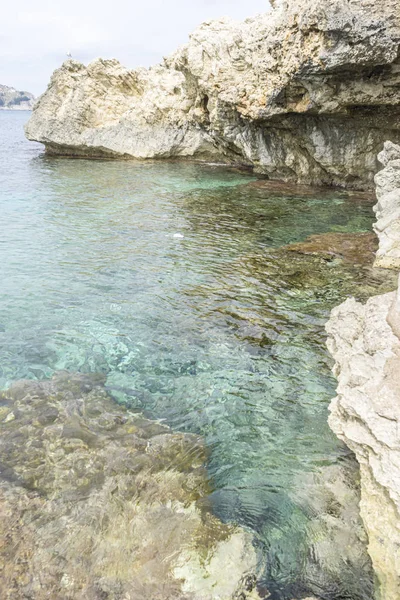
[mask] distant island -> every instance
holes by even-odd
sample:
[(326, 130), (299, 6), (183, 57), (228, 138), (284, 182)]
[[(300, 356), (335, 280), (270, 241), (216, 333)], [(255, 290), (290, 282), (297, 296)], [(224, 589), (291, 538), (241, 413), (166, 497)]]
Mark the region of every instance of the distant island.
[(34, 95), (28, 92), (24, 91), (19, 91), (11, 87), (6, 86), (0, 84), (0, 110), (31, 110), (33, 107), (35, 99)]

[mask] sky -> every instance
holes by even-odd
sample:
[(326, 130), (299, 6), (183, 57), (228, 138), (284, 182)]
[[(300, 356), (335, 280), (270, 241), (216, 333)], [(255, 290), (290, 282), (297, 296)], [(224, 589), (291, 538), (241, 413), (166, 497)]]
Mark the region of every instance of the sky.
[(269, 10), (268, 0), (85, 0), (20, 0), (5, 2), (1, 9), (0, 36), (0, 83), (39, 95), (46, 89), (51, 74), (66, 58), (66, 52), (70, 51), (77, 60), (86, 63), (97, 57), (116, 58), (129, 68), (154, 65), (188, 40), (189, 33), (203, 21), (224, 16), (243, 19)]

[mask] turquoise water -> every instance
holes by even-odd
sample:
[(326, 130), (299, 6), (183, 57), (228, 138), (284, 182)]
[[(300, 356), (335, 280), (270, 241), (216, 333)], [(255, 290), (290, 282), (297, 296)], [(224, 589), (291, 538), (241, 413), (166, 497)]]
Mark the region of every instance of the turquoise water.
[[(326, 261), (285, 252), (281, 247), (316, 233), (369, 231), (373, 220), (371, 202), (338, 192), (308, 194), (270, 189), (250, 175), (213, 166), (169, 162), (145, 163), (57, 159), (44, 157), (41, 146), (24, 141), (22, 127), (29, 113), (0, 112), (0, 207), (1, 213), (0, 388), (19, 378), (46, 378), (59, 369), (107, 373), (107, 384), (117, 401), (126, 402), (176, 429), (202, 433), (209, 449), (209, 471), (214, 491), (211, 499), (215, 510), (224, 520), (237, 522), (253, 530), (260, 555), (260, 582), (278, 599), (290, 599), (297, 593), (317, 591), (322, 599), (371, 599), (370, 570), (356, 572), (346, 563), (337, 582), (318, 563), (316, 573), (304, 565), (312, 556), (314, 505), (319, 475), (326, 468), (342, 464), (348, 454), (327, 427), (327, 408), (336, 388), (325, 347), (324, 324), (332, 307), (351, 294), (365, 295), (381, 285), (375, 276), (336, 260)], [(327, 526), (325, 534), (337, 556), (342, 554)]]

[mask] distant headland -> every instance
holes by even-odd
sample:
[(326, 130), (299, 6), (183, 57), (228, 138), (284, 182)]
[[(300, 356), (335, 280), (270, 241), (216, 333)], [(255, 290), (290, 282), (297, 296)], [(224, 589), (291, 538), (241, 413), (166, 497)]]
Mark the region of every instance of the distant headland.
[(11, 87), (6, 86), (0, 84), (0, 110), (32, 110), (35, 100), (34, 95), (28, 92), (24, 91), (19, 91)]

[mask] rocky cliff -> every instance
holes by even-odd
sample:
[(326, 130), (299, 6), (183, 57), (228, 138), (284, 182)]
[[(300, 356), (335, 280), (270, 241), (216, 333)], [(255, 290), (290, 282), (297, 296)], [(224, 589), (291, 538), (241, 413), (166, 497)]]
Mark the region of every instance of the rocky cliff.
[[(371, 298), (364, 306), (351, 298), (333, 311), (327, 327), (329, 349), (335, 360), (334, 372), (338, 379), (337, 397), (331, 402), (330, 427), (353, 451), (360, 465), (361, 473), (361, 513), (369, 538), (369, 551), (380, 584), (379, 597), (383, 600), (398, 600), (400, 596), (400, 287), (399, 291)], [(376, 229), (380, 244), (376, 262), (377, 266), (400, 270), (399, 236), (400, 230), (400, 147), (388, 142), (379, 157), (384, 168), (376, 177), (378, 204), (376, 208), (378, 219)]]
[(192, 34), (188, 43), (161, 64), (149, 69), (127, 70), (115, 60), (97, 60), (86, 66), (70, 59), (54, 73), (48, 88), (36, 106), (26, 130), (27, 138), (44, 143), (48, 153), (87, 157), (164, 158), (182, 157), (242, 164), (275, 179), (361, 188), (371, 187), (376, 166), (376, 155), (386, 138), (400, 142), (400, 13), (397, 0), (334, 0), (274, 0), (272, 12), (241, 22), (224, 19), (205, 23)]
[(8, 87), (4, 85), (0, 85), (0, 109), (7, 110), (32, 110), (34, 103), (35, 99), (32, 93), (23, 91), (19, 91), (11, 87)]

